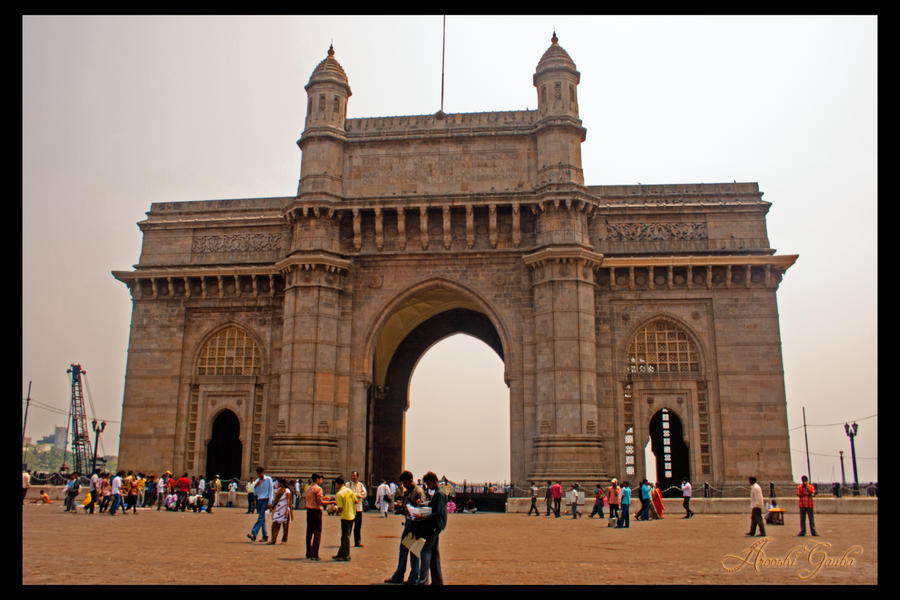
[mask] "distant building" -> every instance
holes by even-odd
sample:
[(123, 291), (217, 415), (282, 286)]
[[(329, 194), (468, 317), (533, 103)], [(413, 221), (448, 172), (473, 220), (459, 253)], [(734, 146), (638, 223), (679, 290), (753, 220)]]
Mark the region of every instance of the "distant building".
[(67, 428), (56, 426), (53, 434), (46, 436), (36, 442), (36, 445), (47, 444), (51, 444), (55, 447), (62, 450), (66, 448), (67, 444)]

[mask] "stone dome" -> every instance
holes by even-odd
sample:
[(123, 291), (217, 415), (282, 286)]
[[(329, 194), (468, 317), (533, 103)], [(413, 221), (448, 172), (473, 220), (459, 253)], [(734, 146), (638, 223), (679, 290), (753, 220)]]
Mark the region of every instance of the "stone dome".
[(332, 45), (328, 50), (328, 56), (317, 65), (312, 74), (306, 87), (307, 88), (314, 83), (325, 82), (333, 82), (348, 86), (348, 79), (341, 65), (334, 57), (334, 50)]
[(562, 47), (558, 45), (558, 39), (554, 31), (551, 41), (551, 45), (545, 52), (538, 63), (536, 70), (536, 75), (548, 70), (563, 68), (577, 73), (575, 64), (569, 55)]

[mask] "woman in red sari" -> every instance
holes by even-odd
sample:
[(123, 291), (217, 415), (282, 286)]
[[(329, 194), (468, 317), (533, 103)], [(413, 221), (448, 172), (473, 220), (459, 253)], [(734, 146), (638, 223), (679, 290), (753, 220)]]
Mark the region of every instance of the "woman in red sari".
[(651, 497), (653, 505), (659, 518), (662, 519), (663, 515), (664, 507), (662, 495), (659, 482), (656, 482), (655, 486), (651, 493)]

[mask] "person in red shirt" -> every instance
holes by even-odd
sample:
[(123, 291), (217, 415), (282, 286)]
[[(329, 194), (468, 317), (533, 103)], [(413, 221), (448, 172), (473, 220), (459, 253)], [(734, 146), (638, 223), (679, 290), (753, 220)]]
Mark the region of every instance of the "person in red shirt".
[(190, 480), (187, 473), (185, 473), (175, 481), (175, 487), (178, 499), (177, 510), (185, 511), (187, 504), (188, 497), (190, 494)]
[(816, 493), (814, 485), (808, 483), (808, 479), (805, 475), (801, 477), (802, 484), (798, 487), (797, 494), (799, 498), (800, 524), (801, 530), (798, 536), (806, 536), (806, 520), (808, 516), (810, 532), (812, 536), (817, 536), (814, 520), (814, 502), (813, 497)]
[(556, 519), (560, 517), (561, 504), (562, 492), (562, 488), (559, 482), (555, 482), (551, 487), (551, 495), (553, 499), (553, 508)]

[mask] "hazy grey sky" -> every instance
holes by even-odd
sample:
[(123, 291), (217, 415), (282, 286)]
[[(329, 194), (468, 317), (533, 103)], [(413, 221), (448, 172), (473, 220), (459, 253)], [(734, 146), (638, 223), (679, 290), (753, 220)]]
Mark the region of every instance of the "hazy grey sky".
[[(814, 480), (839, 480), (838, 450), (844, 450), (847, 479), (853, 478), (843, 421), (858, 419), (857, 455), (861, 480), (876, 478), (877, 415), (877, 191), (877, 19), (873, 17), (718, 17), (448, 16), (444, 112), (535, 109), (536, 96), (531, 77), (554, 29), (581, 73), (579, 112), (588, 136), (581, 149), (587, 185), (757, 181), (771, 207), (768, 216), (769, 243), (780, 254), (800, 254), (777, 291), (794, 477), (806, 471), (801, 410), (805, 407)], [(109, 274), (138, 263), (142, 239), (137, 225), (154, 202), (292, 195), (296, 193), (306, 98), (303, 87), (331, 42), (351, 84), (348, 117), (429, 114), (441, 107), (441, 17), (162, 17), (39, 17), (23, 18), (23, 406), (29, 380), (33, 382), (26, 434), (34, 440), (65, 424), (71, 387), (65, 370), (76, 361), (88, 371), (89, 414), (110, 422), (101, 442), (106, 453), (116, 453), (132, 301), (125, 286)], [(503, 479), (509, 476), (508, 402), (499, 359), (481, 343), (462, 336), (435, 346), (433, 353), (450, 352), (458, 367), (440, 382), (441, 360), (425, 354), (415, 375), (408, 421), (408, 465), (472, 479)], [(445, 457), (424, 455), (424, 440), (442, 439), (466, 449)], [(455, 387), (468, 383), (495, 390), (487, 397)]]

